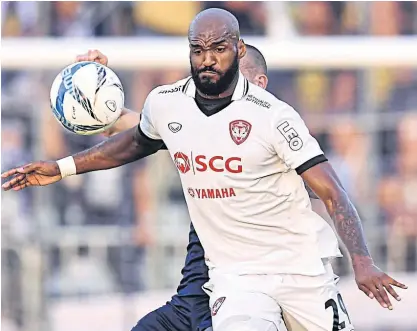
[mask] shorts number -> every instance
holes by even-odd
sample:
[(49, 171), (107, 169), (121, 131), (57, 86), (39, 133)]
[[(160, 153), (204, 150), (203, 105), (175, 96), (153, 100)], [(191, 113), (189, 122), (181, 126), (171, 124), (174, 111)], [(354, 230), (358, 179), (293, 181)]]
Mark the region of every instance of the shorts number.
[[(332, 307), (333, 313), (333, 326), (332, 331), (338, 331), (345, 328), (345, 322), (339, 323), (339, 315), (338, 306), (334, 299), (329, 299), (325, 304), (325, 309)], [(351, 324), (350, 318), (348, 314), (344, 303), (342, 299), (342, 297), (340, 293), (337, 294), (337, 298), (340, 308), (344, 314), (345, 313), (349, 321), (349, 324)]]

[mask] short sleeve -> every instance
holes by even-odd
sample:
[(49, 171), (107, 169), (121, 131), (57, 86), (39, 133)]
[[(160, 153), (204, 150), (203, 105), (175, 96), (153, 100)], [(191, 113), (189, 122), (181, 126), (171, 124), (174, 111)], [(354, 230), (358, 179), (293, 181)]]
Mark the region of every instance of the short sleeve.
[(144, 135), (151, 139), (156, 140), (160, 140), (161, 138), (156, 128), (152, 112), (152, 108), (151, 106), (152, 102), (152, 98), (154, 98), (155, 97), (153, 92), (154, 91), (150, 92), (146, 99), (141, 115), (140, 123), (139, 125), (140, 131), (142, 131)]
[(298, 174), (300, 174), (315, 165), (319, 163), (327, 161), (316, 139), (312, 137), (306, 125), (298, 113), (291, 107), (285, 104), (281, 109), (277, 109), (273, 123), (273, 145), (277, 154), (287, 165), (291, 169), (296, 170)]

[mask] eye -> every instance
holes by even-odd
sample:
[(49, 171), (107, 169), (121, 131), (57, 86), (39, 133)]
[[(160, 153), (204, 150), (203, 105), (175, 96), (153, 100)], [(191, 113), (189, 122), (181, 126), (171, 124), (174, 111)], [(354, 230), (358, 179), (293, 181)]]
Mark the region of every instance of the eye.
[(192, 53), (198, 55), (201, 54), (201, 49), (195, 49), (191, 52), (194, 52)]
[(217, 52), (220, 53), (224, 52), (226, 48), (223, 46), (218, 46), (216, 49)]

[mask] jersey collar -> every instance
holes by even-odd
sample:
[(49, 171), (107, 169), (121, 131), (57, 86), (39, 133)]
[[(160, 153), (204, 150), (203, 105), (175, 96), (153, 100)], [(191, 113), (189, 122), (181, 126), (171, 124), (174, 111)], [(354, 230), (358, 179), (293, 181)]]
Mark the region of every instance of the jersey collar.
[[(249, 88), (249, 84), (248, 80), (244, 77), (242, 73), (239, 71), (239, 79), (232, 97), (232, 101), (240, 100), (241, 99), (247, 95)], [(193, 77), (189, 77), (182, 89), (183, 93), (190, 97), (195, 98), (196, 88), (196, 87), (192, 78)]]

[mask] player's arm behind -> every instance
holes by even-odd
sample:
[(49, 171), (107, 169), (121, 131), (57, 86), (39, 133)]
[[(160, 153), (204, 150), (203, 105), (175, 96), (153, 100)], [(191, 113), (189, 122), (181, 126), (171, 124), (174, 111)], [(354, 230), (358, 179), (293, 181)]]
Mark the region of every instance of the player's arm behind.
[[(28, 164), (24, 166), (12, 169), (3, 173), (1, 178), (8, 178), (14, 176), (2, 185), (3, 190), (20, 190), (30, 186), (42, 186), (54, 183), (69, 175), (78, 174), (94, 171), (114, 168), (140, 159), (155, 153), (161, 148), (163, 144), (162, 140), (155, 140), (150, 138), (142, 132), (141, 125), (137, 126), (113, 136), (101, 143), (74, 155), (58, 161), (40, 161)], [(151, 125), (144, 115), (143, 120), (148, 131)], [(147, 114), (146, 110), (150, 96), (148, 96), (143, 113)]]
[(124, 108), (123, 108), (120, 116), (117, 120), (109, 129), (102, 133), (102, 135), (106, 137), (110, 137), (121, 132), (131, 129), (133, 127), (137, 126), (140, 121), (140, 114), (137, 112)]

